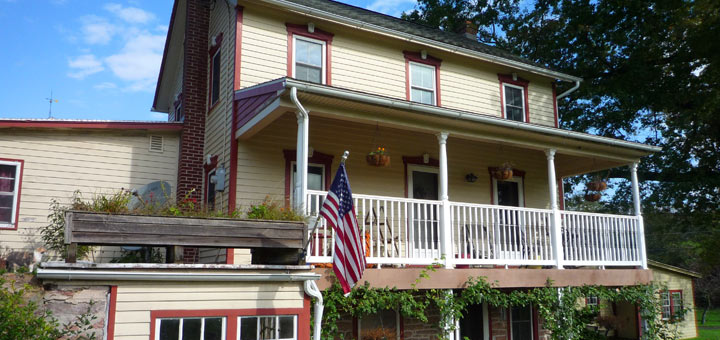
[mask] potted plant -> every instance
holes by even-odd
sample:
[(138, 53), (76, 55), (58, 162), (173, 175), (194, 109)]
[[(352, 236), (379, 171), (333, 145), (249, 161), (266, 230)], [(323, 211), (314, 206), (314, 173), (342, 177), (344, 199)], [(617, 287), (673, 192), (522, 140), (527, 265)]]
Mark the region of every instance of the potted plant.
[(513, 173), (512, 164), (509, 162), (505, 162), (499, 167), (493, 170), (492, 173), (493, 177), (498, 180), (502, 181), (507, 180), (513, 177)]
[(605, 180), (598, 177), (599, 178), (596, 178), (592, 181), (587, 183), (586, 186), (587, 190), (592, 191), (603, 191), (607, 189), (607, 183)]
[(372, 151), (366, 156), (366, 160), (369, 165), (374, 166), (382, 167), (390, 165), (390, 157), (386, 152), (384, 147), (378, 147), (376, 150)]
[(585, 200), (589, 202), (596, 202), (600, 200), (601, 196), (602, 195), (598, 192), (589, 192), (585, 194)]

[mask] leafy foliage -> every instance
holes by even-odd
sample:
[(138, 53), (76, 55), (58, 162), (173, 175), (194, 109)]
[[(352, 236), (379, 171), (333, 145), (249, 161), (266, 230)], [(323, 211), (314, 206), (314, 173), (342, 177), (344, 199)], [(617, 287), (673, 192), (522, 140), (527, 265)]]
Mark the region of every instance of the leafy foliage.
[(249, 219), (272, 220), (295, 221), (303, 221), (307, 218), (291, 208), (282, 207), (277, 201), (272, 200), (267, 196), (264, 201), (258, 204), (251, 205), (246, 216)]
[(323, 339), (336, 339), (339, 332), (337, 322), (344, 313), (360, 318), (377, 313), (383, 310), (398, 310), (403, 317), (414, 318), (424, 322), (429, 322), (427, 312), (432, 308), (437, 310), (441, 318), (436, 326), (439, 338), (444, 339), (444, 330), (451, 331), (455, 328), (454, 320), (462, 318), (469, 305), (486, 302), (489, 306), (505, 308), (532, 305), (537, 308), (539, 316), (544, 320), (544, 328), (550, 331), (552, 340), (569, 339), (606, 339), (605, 335), (586, 327), (599, 317), (599, 307), (591, 305), (578, 305), (578, 300), (591, 296), (595, 296), (604, 301), (615, 302), (625, 302), (636, 304), (640, 309), (642, 318), (647, 321), (647, 327), (643, 339), (676, 339), (678, 334), (673, 321), (667, 322), (660, 319), (662, 303), (658, 293), (663, 288), (656, 285), (641, 285), (613, 288), (598, 286), (567, 287), (563, 288), (551, 287), (551, 282), (545, 287), (540, 287), (529, 290), (514, 290), (510, 292), (503, 292), (487, 282), (484, 277), (469, 278), (463, 289), (452, 292), (445, 289), (420, 290), (414, 287), (423, 279), (428, 277), (430, 271), (435, 271), (432, 266), (423, 271), (411, 290), (400, 290), (392, 288), (371, 288), (368, 284), (354, 288), (348, 297), (344, 296), (342, 289), (337, 282), (322, 293), (325, 306), (323, 318)]

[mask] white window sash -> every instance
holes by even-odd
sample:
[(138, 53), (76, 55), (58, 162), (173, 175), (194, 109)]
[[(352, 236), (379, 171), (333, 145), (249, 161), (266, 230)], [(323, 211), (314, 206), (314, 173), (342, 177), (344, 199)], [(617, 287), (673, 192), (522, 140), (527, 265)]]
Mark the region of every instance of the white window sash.
[[(504, 102), (503, 109), (503, 114), (504, 118), (508, 119), (507, 112), (507, 107), (518, 108), (522, 108), (522, 121), (525, 122), (527, 117), (525, 115), (526, 111), (525, 106), (526, 108), (527, 103), (525, 103), (525, 89), (524, 87), (506, 83), (503, 83), (502, 90), (503, 88), (502, 94), (503, 104)], [(507, 102), (505, 94), (505, 89), (508, 87), (521, 90), (521, 100), (522, 106), (517, 106), (511, 105)]]
[[(433, 104), (437, 104), (436, 83), (437, 83), (436, 76), (437, 69), (435, 66), (414, 62), (409, 62), (410, 67), (409, 68), (409, 85), (411, 89), (410, 94), (410, 100), (415, 102), (417, 98), (412, 98), (412, 89), (417, 89), (432, 92)], [(431, 88), (415, 85), (413, 85), (413, 67), (418, 67), (427, 69), (431, 69), (432, 82), (432, 86)]]
[(221, 318), (222, 323), (221, 326), (221, 339), (226, 339), (226, 327), (227, 329), (226, 317), (222, 316), (210, 316), (206, 317), (174, 317), (160, 318), (156, 319), (155, 326), (155, 340), (160, 340), (160, 336), (161, 324), (163, 320), (179, 320), (179, 331), (178, 340), (182, 340), (183, 336), (182, 334), (183, 328), (183, 324), (185, 319), (201, 319), (201, 325), (200, 340), (204, 340), (205, 320), (209, 318)]
[[(297, 339), (298, 335), (298, 319), (297, 315), (250, 315), (248, 316), (239, 316), (237, 320), (237, 330), (236, 339), (240, 340), (241, 336), (242, 328), (241, 326), (242, 324), (241, 320), (244, 318), (256, 318), (256, 339), (260, 339), (260, 333), (261, 329), (260, 324), (260, 318), (275, 318), (276, 329), (274, 331), (274, 340), (293, 340)], [(279, 318), (282, 317), (293, 317), (293, 338), (279, 338), (279, 327), (280, 323)], [(222, 339), (225, 339), (224, 335)]]
[(14, 181), (13, 192), (3, 192), (2, 195), (7, 196), (13, 195), (12, 205), (10, 206), (11, 213), (10, 223), (4, 222), (0, 223), (0, 227), (5, 228), (14, 227), (17, 220), (18, 211), (17, 210), (17, 204), (19, 197), (19, 188), (21, 179), (20, 174), (21, 163), (14, 161), (0, 161), (0, 165), (10, 165), (15, 167), (15, 174), (13, 179)]
[(319, 44), (322, 46), (321, 53), (321, 84), (326, 84), (326, 62), (327, 64), (326, 55), (327, 55), (326, 50), (327, 46), (325, 41), (310, 38), (294, 34), (293, 33), (293, 40), (292, 63), (292, 77), (296, 79), (296, 68), (297, 64), (305, 66), (314, 68), (318, 68), (318, 66), (304, 63), (296, 61), (297, 49), (297, 41), (300, 40), (313, 43)]

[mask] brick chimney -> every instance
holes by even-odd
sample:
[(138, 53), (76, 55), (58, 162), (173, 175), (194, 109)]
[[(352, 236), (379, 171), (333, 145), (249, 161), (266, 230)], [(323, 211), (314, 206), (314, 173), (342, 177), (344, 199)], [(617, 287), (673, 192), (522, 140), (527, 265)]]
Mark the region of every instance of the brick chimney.
[(183, 200), (188, 193), (196, 189), (189, 197), (201, 202), (203, 175), (205, 122), (207, 95), (207, 80), (209, 20), (210, 9), (208, 0), (186, 0), (186, 20), (184, 46), (182, 104), (185, 116), (181, 137), (177, 187), (177, 201)]
[(466, 20), (464, 24), (458, 33), (462, 34), (465, 37), (471, 40), (476, 41), (477, 41), (478, 28), (476, 24), (472, 23), (470, 20)]

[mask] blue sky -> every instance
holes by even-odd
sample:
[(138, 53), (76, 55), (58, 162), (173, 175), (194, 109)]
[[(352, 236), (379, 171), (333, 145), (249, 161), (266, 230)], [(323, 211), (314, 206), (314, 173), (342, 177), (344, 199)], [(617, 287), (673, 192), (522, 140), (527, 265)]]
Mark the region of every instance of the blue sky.
[[(172, 6), (173, 0), (131, 1), (47, 0), (34, 1), (24, 0), (0, 0), (0, 93), (0, 118), (48, 118), (48, 100), (51, 91), (58, 102), (53, 104), (53, 117), (64, 119), (162, 120), (167, 118), (165, 114), (150, 112)], [(416, 0), (344, 0), (343, 2), (396, 16), (414, 7)]]

